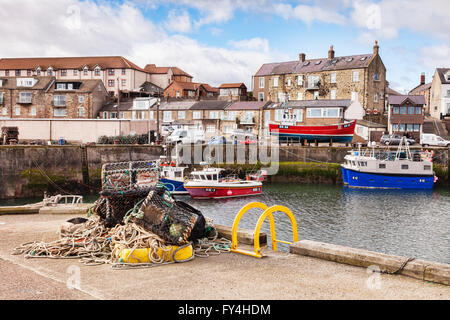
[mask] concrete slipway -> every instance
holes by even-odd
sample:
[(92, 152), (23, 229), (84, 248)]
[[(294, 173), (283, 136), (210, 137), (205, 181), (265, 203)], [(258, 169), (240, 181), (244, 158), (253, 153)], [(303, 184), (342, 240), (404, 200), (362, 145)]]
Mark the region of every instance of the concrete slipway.
[[(57, 232), (64, 221), (76, 216), (72, 214), (48, 214), (42, 213), (30, 215), (4, 215), (0, 217), (0, 299), (140, 299), (235, 300), (247, 299), (251, 300), (320, 299), (450, 299), (450, 286), (416, 279), (402, 275), (378, 274), (368, 272), (367, 268), (348, 265), (297, 254), (264, 250), (266, 257), (259, 259), (235, 253), (224, 253), (206, 258), (197, 258), (188, 262), (145, 269), (129, 270), (112, 270), (110, 265), (86, 266), (76, 260), (48, 259), (26, 259), (20, 255), (11, 255), (13, 248), (30, 241), (52, 241), (58, 238)], [(80, 289), (68, 289), (75, 270), (80, 270)], [(307, 241), (304, 245), (300, 244), (296, 250), (308, 254), (309, 245)]]

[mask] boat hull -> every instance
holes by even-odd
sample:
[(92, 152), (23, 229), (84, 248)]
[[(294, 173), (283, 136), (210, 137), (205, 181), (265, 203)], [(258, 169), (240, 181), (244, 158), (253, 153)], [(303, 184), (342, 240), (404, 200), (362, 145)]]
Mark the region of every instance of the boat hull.
[(344, 184), (350, 187), (361, 188), (392, 189), (432, 189), (434, 184), (434, 175), (407, 175), (403, 174), (393, 175), (382, 174), (362, 172), (349, 169), (341, 166), (343, 179)]
[(341, 124), (331, 125), (305, 126), (286, 125), (276, 124), (269, 124), (269, 130), (272, 135), (278, 137), (280, 141), (295, 140), (313, 142), (338, 142), (347, 143), (352, 141), (353, 139), (356, 122), (356, 121)]
[(185, 189), (183, 181), (179, 181), (165, 178), (161, 178), (161, 182), (165, 184), (166, 184), (166, 188), (173, 194), (188, 194), (188, 191)]
[(185, 187), (193, 199), (226, 198), (239, 197), (256, 195), (261, 194), (262, 190), (262, 186), (257, 184), (246, 186), (185, 186)]

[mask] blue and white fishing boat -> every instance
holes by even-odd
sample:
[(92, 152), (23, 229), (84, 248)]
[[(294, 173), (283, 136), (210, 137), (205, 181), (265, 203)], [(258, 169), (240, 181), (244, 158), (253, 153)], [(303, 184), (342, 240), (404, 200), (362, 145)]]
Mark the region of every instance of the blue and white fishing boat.
[(186, 167), (173, 166), (169, 164), (170, 165), (160, 165), (160, 181), (165, 185), (168, 190), (174, 194), (189, 194), (187, 190), (185, 189), (184, 184), (184, 171)]
[(360, 147), (356, 150), (352, 150), (349, 154), (345, 156), (345, 163), (341, 165), (344, 184), (350, 187), (363, 188), (404, 189), (432, 189), (434, 184), (437, 179), (434, 175), (432, 157), (430, 153), (426, 152), (417, 152), (411, 153), (405, 139), (402, 139), (398, 148), (396, 151), (386, 150), (379, 150), (375, 151), (375, 147), (361, 151)]

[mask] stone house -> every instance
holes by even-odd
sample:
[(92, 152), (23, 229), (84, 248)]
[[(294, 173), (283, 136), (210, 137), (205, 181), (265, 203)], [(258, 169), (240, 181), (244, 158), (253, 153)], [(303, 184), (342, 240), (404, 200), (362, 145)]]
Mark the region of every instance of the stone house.
[(442, 119), (446, 116), (450, 116), (450, 68), (436, 68), (433, 78), (430, 91), (431, 92), (430, 103), (430, 113), (433, 118), (438, 119)]
[(189, 108), (189, 112), (191, 117), (191, 122), (196, 128), (201, 129), (205, 131), (205, 136), (207, 139), (213, 136), (221, 133), (221, 124), (224, 113), (224, 110), (232, 103), (227, 101), (213, 100), (203, 100), (205, 101), (200, 101), (194, 104)]
[(237, 101), (244, 101), (248, 100), (247, 92), (247, 88), (244, 83), (224, 83), (226, 84), (221, 84), (219, 87), (219, 94), (218, 99), (220, 100)]
[(189, 74), (177, 67), (158, 67), (154, 64), (147, 64), (144, 69), (149, 75), (149, 81), (153, 83), (162, 88), (168, 87), (173, 81), (184, 82), (192, 82), (193, 77)]
[(304, 53), (299, 54), (299, 60), (277, 63), (270, 63), (262, 65), (253, 77), (253, 96), (260, 101), (283, 102), (305, 100), (332, 100), (336, 99), (358, 101), (366, 109), (383, 111), (386, 85), (386, 69), (379, 54), (379, 47), (376, 41), (372, 53), (359, 55), (335, 57), (333, 46), (330, 47), (327, 58), (307, 59)]
[(270, 103), (261, 101), (238, 101), (229, 105), (225, 108), (221, 118), (221, 125), (220, 129), (223, 135), (229, 134), (236, 129), (239, 129), (259, 135), (263, 132), (263, 117), (264, 107)]
[(391, 95), (389, 97), (388, 130), (390, 134), (407, 134), (417, 140), (415, 141), (420, 141), (420, 135), (422, 132), (422, 128), (424, 121), (424, 112), (425, 98), (421, 95)]
[(39, 77), (46, 76), (54, 77), (58, 80), (101, 80), (106, 88), (110, 95), (117, 95), (119, 91), (131, 91), (139, 86), (146, 81), (149, 81), (150, 76), (146, 71), (122, 56), (112, 56), (94, 57), (70, 57), (48, 58), (4, 58), (0, 59), (0, 77), (5, 76), (28, 77), (35, 76)]
[(408, 94), (411, 95), (423, 95), (425, 99), (424, 111), (424, 115), (430, 115), (430, 107), (431, 87), (432, 83), (425, 83), (425, 73), (422, 73), (420, 79), (420, 84), (409, 92)]

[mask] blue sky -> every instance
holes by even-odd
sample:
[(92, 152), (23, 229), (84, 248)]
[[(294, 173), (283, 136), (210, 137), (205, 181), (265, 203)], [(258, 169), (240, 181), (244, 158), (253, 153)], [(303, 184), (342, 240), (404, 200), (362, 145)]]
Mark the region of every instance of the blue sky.
[(251, 87), (251, 77), (262, 63), (295, 60), (300, 52), (304, 52), (308, 58), (326, 57), (329, 46), (333, 45), (337, 56), (370, 53), (376, 39), (380, 44), (380, 54), (387, 69), (387, 79), (393, 88), (401, 92), (412, 89), (418, 84), (421, 72), (426, 72), (427, 82), (431, 80), (435, 67), (450, 66), (450, 20), (446, 16), (450, 9), (450, 2), (443, 0), (420, 1), (416, 0), (290, 0), (113, 0), (0, 0), (0, 29), (5, 31), (2, 36), (5, 40), (0, 43), (0, 57), (28, 56), (122, 55), (143, 67), (148, 63), (164, 66), (176, 65), (194, 76), (194, 81), (205, 82), (215, 85), (225, 82), (244, 82)]

